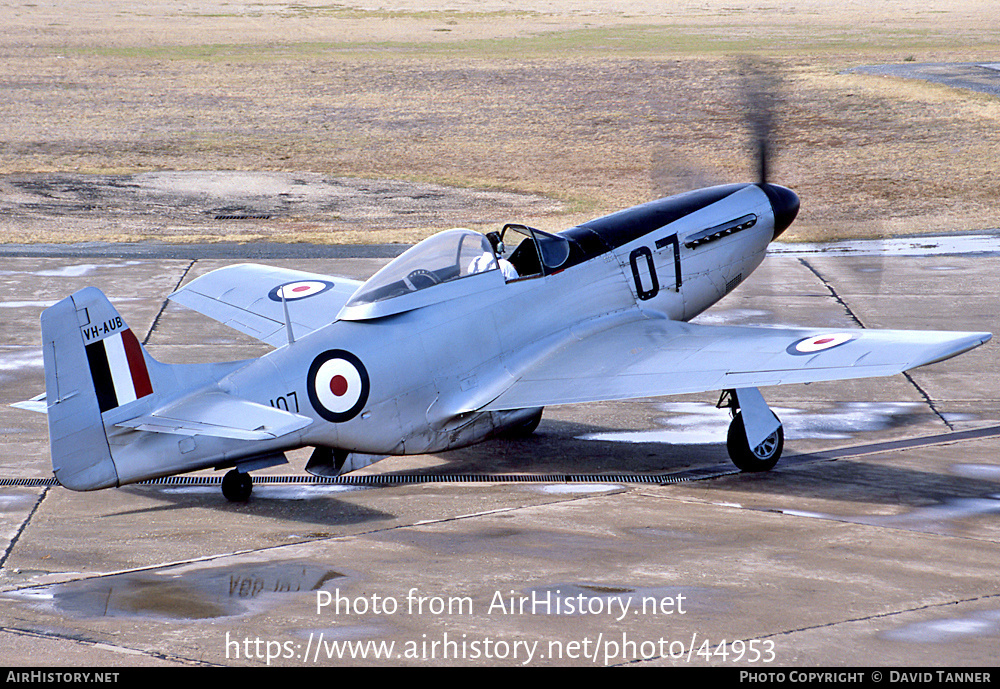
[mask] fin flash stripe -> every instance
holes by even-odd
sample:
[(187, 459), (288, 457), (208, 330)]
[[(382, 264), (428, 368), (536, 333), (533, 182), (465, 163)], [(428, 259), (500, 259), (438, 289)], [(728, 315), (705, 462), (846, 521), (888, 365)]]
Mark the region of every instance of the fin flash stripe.
[(90, 370), (101, 413), (152, 394), (152, 387), (140, 345), (135, 336), (129, 328), (102, 340), (86, 345), (86, 349)]

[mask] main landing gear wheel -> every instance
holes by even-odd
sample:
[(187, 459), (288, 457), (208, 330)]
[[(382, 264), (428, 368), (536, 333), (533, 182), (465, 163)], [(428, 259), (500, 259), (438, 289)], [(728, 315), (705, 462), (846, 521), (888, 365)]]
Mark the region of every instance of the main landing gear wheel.
[(252, 479), (250, 474), (241, 472), (235, 469), (231, 469), (224, 477), (222, 481), (222, 493), (230, 502), (244, 502), (248, 500), (252, 491)]
[(781, 426), (755, 448), (751, 449), (747, 440), (741, 413), (737, 411), (729, 428), (727, 440), (727, 449), (731, 459), (738, 469), (745, 472), (761, 472), (771, 470), (779, 460), (783, 447), (783, 427)]

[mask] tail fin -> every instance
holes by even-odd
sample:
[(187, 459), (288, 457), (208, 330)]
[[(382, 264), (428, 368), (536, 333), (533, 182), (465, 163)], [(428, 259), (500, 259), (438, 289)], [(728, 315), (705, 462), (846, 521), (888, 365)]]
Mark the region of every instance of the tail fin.
[(153, 388), (143, 348), (122, 318), (100, 290), (90, 287), (79, 291), (45, 310), (41, 316), (49, 431), (53, 470), (61, 485), (76, 490), (91, 490), (119, 485), (119, 479), (106, 434), (103, 414), (153, 394)]

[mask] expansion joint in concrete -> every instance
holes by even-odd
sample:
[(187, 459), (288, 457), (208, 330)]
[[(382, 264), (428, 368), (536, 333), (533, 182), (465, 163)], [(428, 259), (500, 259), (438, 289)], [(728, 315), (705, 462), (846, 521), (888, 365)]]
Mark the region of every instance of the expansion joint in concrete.
[[(163, 313), (167, 306), (169, 298), (163, 300), (163, 302), (159, 310), (153, 320), (147, 333), (141, 342), (144, 345), (148, 344), (151, 336), (155, 330)], [(177, 282), (171, 292), (175, 292), (183, 284), (184, 280), (189, 272), (194, 266), (198, 259), (192, 259), (182, 272)]]
[[(834, 299), (843, 307), (847, 315), (861, 328), (865, 328), (866, 326), (843, 298), (838, 293), (835, 287), (813, 266), (804, 258), (799, 258), (800, 264), (809, 269), (826, 288)], [(951, 430), (956, 429), (937, 408), (934, 401), (930, 396), (908, 372), (904, 372), (903, 375), (910, 384), (914, 387), (933, 413)]]

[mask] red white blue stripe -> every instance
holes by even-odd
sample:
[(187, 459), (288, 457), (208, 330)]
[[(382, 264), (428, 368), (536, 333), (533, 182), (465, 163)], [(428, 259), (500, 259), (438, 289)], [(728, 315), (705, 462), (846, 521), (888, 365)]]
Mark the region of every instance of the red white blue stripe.
[(97, 342), (85, 345), (91, 373), (101, 412), (107, 411), (152, 394), (152, 387), (140, 344), (130, 329), (126, 329)]

